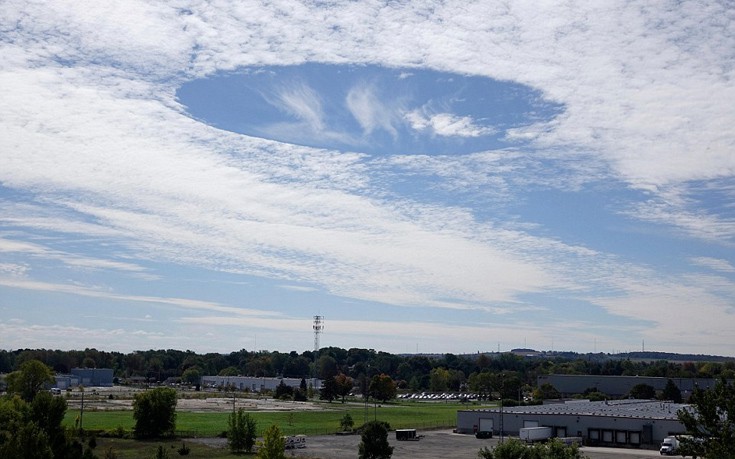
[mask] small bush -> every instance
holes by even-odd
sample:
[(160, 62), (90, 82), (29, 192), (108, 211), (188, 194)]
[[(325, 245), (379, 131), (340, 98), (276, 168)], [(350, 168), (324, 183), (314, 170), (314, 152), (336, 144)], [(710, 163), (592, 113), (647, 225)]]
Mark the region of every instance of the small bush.
[(167, 450), (161, 445), (159, 445), (156, 451), (152, 457), (152, 459), (169, 459), (169, 455)]
[(177, 450), (179, 455), (184, 456), (189, 454), (190, 452), (190, 448), (184, 443), (182, 443), (182, 446)]

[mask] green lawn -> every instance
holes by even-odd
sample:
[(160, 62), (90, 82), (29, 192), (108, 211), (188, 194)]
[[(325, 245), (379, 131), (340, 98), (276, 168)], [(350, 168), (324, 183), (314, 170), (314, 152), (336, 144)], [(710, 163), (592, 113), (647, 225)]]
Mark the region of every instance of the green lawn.
[[(371, 420), (375, 418), (388, 422), (392, 428), (417, 428), (422, 429), (444, 427), (455, 427), (457, 410), (480, 407), (479, 406), (443, 403), (394, 403), (379, 405), (368, 405), (367, 413), (364, 405), (356, 403), (349, 404), (333, 403), (324, 405), (330, 411), (254, 412), (250, 413), (258, 424), (259, 430), (263, 430), (273, 424), (277, 425), (287, 434), (302, 434), (313, 435), (334, 433), (339, 429), (340, 421), (347, 411), (352, 417), (356, 427), (362, 424), (366, 419)], [(229, 413), (207, 413), (177, 412), (176, 431), (182, 436), (216, 436), (227, 429), (227, 425)], [(82, 422), (85, 430), (100, 431), (110, 431), (120, 428), (128, 432), (132, 431), (134, 424), (132, 411), (85, 411)], [(64, 424), (73, 427), (79, 412), (69, 410), (66, 415)]]
[[(170, 458), (184, 457), (188, 459), (201, 459), (250, 458), (254, 458), (255, 454), (247, 455), (237, 455), (230, 453), (227, 447), (216, 448), (188, 441), (144, 441), (128, 440), (112, 438), (101, 438), (97, 440), (97, 446), (94, 452), (98, 457), (104, 457), (106, 452), (111, 449), (118, 459), (144, 459), (154, 457), (156, 451), (159, 445), (163, 445), (168, 450), (168, 454)], [(190, 453), (186, 456), (179, 456), (178, 451), (183, 442), (190, 448)]]

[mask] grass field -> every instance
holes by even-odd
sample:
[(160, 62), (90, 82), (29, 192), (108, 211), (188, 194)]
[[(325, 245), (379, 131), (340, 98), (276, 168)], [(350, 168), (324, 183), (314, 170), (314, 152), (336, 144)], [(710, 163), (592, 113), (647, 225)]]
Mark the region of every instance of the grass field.
[[(114, 453), (116, 458), (121, 459), (145, 459), (154, 457), (158, 446), (163, 445), (168, 451), (169, 458), (185, 457), (189, 459), (219, 459), (232, 458), (255, 457), (255, 454), (249, 455), (237, 455), (230, 453), (229, 449), (225, 447), (219, 448), (212, 447), (187, 441), (176, 440), (166, 441), (142, 441), (125, 439), (109, 438), (97, 439), (97, 446), (94, 452), (99, 457), (105, 457), (105, 452), (111, 449)], [(191, 449), (189, 454), (185, 456), (180, 456), (177, 451), (182, 445), (182, 443), (186, 443), (186, 446)]]
[[(325, 405), (326, 411), (253, 412), (249, 414), (256, 420), (259, 430), (264, 430), (273, 424), (278, 425), (285, 434), (297, 434), (318, 435), (334, 433), (339, 430), (340, 422), (345, 413), (350, 413), (357, 427), (367, 420), (377, 419), (388, 422), (392, 428), (417, 428), (421, 429), (456, 426), (456, 410), (471, 408), (466, 405), (442, 403), (393, 403), (376, 406), (369, 405), (366, 412), (365, 406), (358, 403), (333, 403)], [(177, 413), (176, 429), (179, 436), (212, 437), (226, 431), (229, 413), (200, 413), (181, 411)], [(85, 411), (82, 418), (83, 429), (90, 431), (111, 431), (119, 429), (129, 432), (135, 427), (132, 411)], [(80, 411), (69, 410), (66, 415), (64, 424), (73, 427)]]

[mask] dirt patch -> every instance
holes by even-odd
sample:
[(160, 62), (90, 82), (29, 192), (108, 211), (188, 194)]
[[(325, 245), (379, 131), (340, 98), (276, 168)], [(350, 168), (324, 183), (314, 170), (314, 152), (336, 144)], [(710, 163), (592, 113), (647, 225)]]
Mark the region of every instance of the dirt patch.
[[(247, 411), (324, 411), (328, 410), (321, 404), (309, 402), (284, 401), (248, 394), (237, 394), (234, 398), (219, 392), (209, 392), (179, 391), (179, 397), (177, 403), (177, 411), (196, 412), (233, 412), (233, 401), (236, 409), (242, 408)], [(132, 411), (132, 405), (135, 394), (146, 390), (118, 386), (109, 388), (86, 388), (83, 395), (79, 390), (63, 393), (67, 400), (69, 409), (78, 410), (81, 406), (83, 397), (85, 410), (104, 411)]]

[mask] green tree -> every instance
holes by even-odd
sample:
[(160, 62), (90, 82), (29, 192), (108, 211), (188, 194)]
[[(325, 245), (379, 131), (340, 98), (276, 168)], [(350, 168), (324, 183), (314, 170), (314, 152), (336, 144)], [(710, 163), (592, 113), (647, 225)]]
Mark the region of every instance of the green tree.
[(0, 457), (7, 459), (52, 459), (54, 455), (49, 440), (49, 436), (33, 421), (30, 406), (18, 396), (7, 398), (0, 398)]
[(279, 399), (291, 399), (293, 396), (293, 387), (289, 386), (290, 385), (285, 384), (282, 379), (276, 387), (275, 391), (274, 398)]
[(329, 401), (331, 403), (337, 396), (338, 389), (337, 382), (334, 377), (329, 377), (323, 380), (322, 387), (320, 390), (320, 399)]
[(334, 377), (335, 383), (336, 395), (341, 397), (342, 403), (345, 403), (345, 398), (350, 392), (353, 389), (354, 385), (353, 379), (343, 373), (340, 373)]
[(63, 428), (62, 424), (67, 408), (67, 403), (65, 399), (61, 397), (55, 397), (47, 392), (39, 392), (30, 404), (30, 418), (46, 435), (55, 457), (63, 457), (67, 448), (67, 441), (65, 429)]
[(257, 422), (241, 408), (236, 412), (231, 414), (228, 423), (228, 433), (227, 437), (230, 450), (235, 453), (244, 452), (250, 453), (254, 447), (257, 434)]
[(340, 423), (340, 427), (343, 432), (345, 432), (352, 431), (354, 426), (354, 421), (352, 417), (349, 413), (345, 413), (345, 415), (341, 418)]
[(361, 441), (358, 448), (359, 459), (387, 459), (391, 458), (394, 448), (388, 444), (388, 432), (390, 427), (386, 422), (380, 421), (370, 421), (363, 426), (361, 436)]
[(369, 393), (371, 397), (384, 402), (393, 398), (396, 396), (397, 390), (396, 385), (390, 376), (383, 374), (376, 375), (371, 379), (369, 387)]
[(682, 403), (682, 396), (681, 391), (671, 379), (669, 379), (662, 393), (661, 400), (669, 400), (675, 403)]
[(29, 402), (43, 389), (46, 384), (52, 384), (55, 380), (51, 369), (40, 361), (35, 359), (23, 362), (20, 366), (18, 370), (7, 375), (6, 380), (8, 393), (17, 393), (24, 400)]
[(177, 397), (176, 390), (169, 388), (158, 388), (135, 395), (133, 403), (133, 416), (136, 422), (134, 429), (134, 433), (137, 438), (151, 438), (172, 436), (175, 430)]
[(194, 366), (188, 368), (183, 372), (181, 377), (183, 382), (189, 385), (195, 386), (200, 384), (202, 375), (201, 370), (198, 366)]
[(528, 445), (516, 438), (511, 438), (491, 449), (484, 447), (478, 453), (478, 458), (483, 459), (581, 459), (585, 457), (580, 451), (578, 445), (567, 445), (557, 439), (552, 439), (546, 443), (540, 444)]
[(430, 373), (430, 390), (436, 392), (442, 392), (447, 390), (449, 381), (450, 375), (448, 370), (440, 367), (432, 369)]
[(237, 367), (233, 366), (230, 366), (223, 369), (219, 372), (219, 376), (238, 376), (240, 372), (239, 371)]
[(679, 410), (677, 414), (679, 419), (684, 426), (689, 437), (682, 437), (681, 453), (696, 457), (723, 458), (732, 456), (732, 446), (735, 441), (735, 385), (723, 379), (719, 379), (713, 388), (706, 390), (695, 388), (689, 400), (691, 407)]
[(535, 390), (533, 394), (534, 399), (539, 400), (556, 399), (561, 397), (560, 393), (554, 386), (549, 383), (544, 383)]
[(259, 444), (257, 455), (257, 459), (285, 459), (285, 441), (282, 433), (280, 429), (277, 425), (271, 425), (264, 434), (263, 439)]
[(655, 399), (655, 388), (650, 385), (641, 383), (636, 385), (632, 387), (629, 393), (629, 396), (635, 399)]

